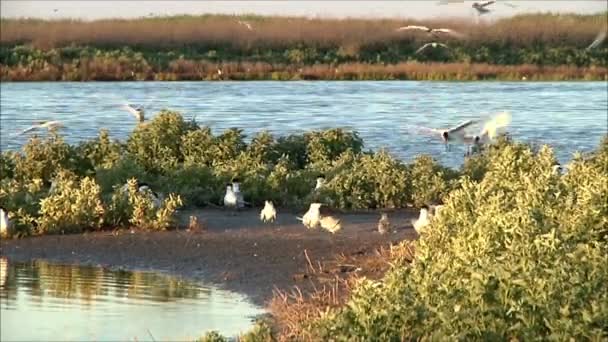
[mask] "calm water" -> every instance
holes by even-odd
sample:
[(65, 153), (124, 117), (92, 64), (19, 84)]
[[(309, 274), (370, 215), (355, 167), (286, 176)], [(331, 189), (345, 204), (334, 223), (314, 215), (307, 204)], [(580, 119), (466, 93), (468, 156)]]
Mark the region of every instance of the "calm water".
[(14, 134), (27, 127), (35, 120), (58, 119), (69, 125), (63, 132), (69, 143), (96, 136), (100, 128), (107, 127), (114, 137), (125, 138), (135, 126), (135, 119), (119, 108), (122, 101), (144, 106), (149, 118), (160, 109), (167, 108), (180, 111), (187, 117), (196, 116), (199, 123), (210, 125), (215, 133), (232, 126), (242, 128), (250, 135), (266, 128), (277, 135), (341, 126), (358, 130), (368, 147), (375, 149), (383, 147), (404, 160), (409, 160), (420, 153), (428, 153), (447, 165), (456, 166), (461, 165), (464, 146), (447, 153), (442, 144), (428, 137), (410, 133), (405, 129), (406, 125), (423, 125), (433, 127), (452, 126), (465, 119), (477, 119), (502, 111), (510, 111), (514, 119), (508, 131), (516, 138), (525, 141), (553, 145), (560, 161), (567, 161), (574, 151), (588, 151), (594, 149), (607, 129), (608, 87), (607, 82), (569, 82), (547, 83), (505, 82), (215, 82), (141, 82), (99, 83), (1, 83), (1, 148), (18, 149), (28, 138)]
[(263, 312), (247, 303), (241, 296), (211, 287), (204, 287), (159, 274), (138, 272), (117, 272), (95, 267), (83, 267), (51, 264), (41, 261), (30, 263), (13, 263), (0, 257), (0, 341), (151, 341), (153, 336), (155, 340), (193, 340), (212, 328), (230, 336), (246, 330), (251, 324), (251, 318)]

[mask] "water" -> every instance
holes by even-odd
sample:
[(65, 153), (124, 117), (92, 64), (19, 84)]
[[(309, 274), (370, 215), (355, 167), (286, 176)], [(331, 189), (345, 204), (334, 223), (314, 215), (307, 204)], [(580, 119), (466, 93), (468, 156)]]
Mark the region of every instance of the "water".
[(206, 330), (217, 330), (224, 334), (231, 336), (248, 329), (253, 315), (262, 314), (261, 310), (247, 303), (241, 296), (211, 287), (201, 286), (164, 275), (140, 272), (118, 272), (96, 267), (85, 267), (52, 264), (42, 261), (27, 263), (15, 263), (0, 257), (0, 341), (141, 341), (162, 340), (180, 341), (193, 340), (203, 335)]
[(466, 119), (478, 119), (502, 111), (512, 112), (512, 122), (508, 132), (515, 138), (522, 141), (551, 145), (562, 163), (568, 161), (574, 151), (593, 151), (607, 130), (608, 86), (607, 82), (560, 82), (554, 83), (499, 82), (267, 82), (165, 82), (1, 83), (1, 109), (0, 148), (17, 149), (27, 140), (27, 136), (15, 136), (16, 132), (28, 127), (34, 120), (57, 119), (64, 121), (68, 127), (62, 131), (69, 143), (96, 136), (100, 128), (108, 128), (113, 137), (126, 138), (135, 125), (135, 119), (119, 108), (122, 101), (144, 106), (149, 118), (162, 108), (178, 110), (188, 118), (196, 115), (198, 123), (210, 125), (215, 133), (230, 127), (241, 127), (249, 136), (264, 129), (280, 135), (341, 126), (357, 130), (368, 148), (377, 149), (382, 147), (407, 162), (420, 153), (430, 154), (444, 164), (457, 167), (462, 164), (465, 148), (461, 145), (447, 153), (440, 141), (407, 131), (405, 125), (421, 125), (433, 127), (452, 126)]

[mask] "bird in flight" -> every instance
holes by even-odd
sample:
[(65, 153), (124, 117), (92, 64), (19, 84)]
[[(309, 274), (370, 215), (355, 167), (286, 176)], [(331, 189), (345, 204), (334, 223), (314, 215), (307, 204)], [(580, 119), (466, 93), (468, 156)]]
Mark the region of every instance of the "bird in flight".
[(486, 122), (481, 130), (478, 135), (472, 135), (474, 136), (467, 135), (463, 136), (463, 142), (468, 145), (473, 146), (479, 146), (491, 142), (497, 135), (499, 130), (507, 126), (511, 123), (511, 116), (509, 112), (504, 112), (498, 114), (494, 117)]
[(602, 44), (606, 38), (608, 34), (608, 29), (604, 29), (603, 31), (599, 32), (595, 39), (586, 49), (588, 51)]
[(472, 4), (472, 8), (476, 9), (479, 15), (482, 15), (490, 12), (490, 9), (486, 8), (487, 7), (495, 3), (495, 1), (487, 1), (480, 3), (476, 2)]
[(465, 36), (458, 32), (451, 29), (443, 28), (430, 28), (425, 26), (413, 25), (410, 25), (397, 28), (396, 31), (422, 31), (434, 36), (437, 37), (441, 34), (446, 34), (458, 38), (462, 38)]
[(448, 142), (459, 141), (463, 141), (465, 136), (465, 129), (476, 122), (472, 120), (467, 120), (453, 127), (445, 129), (439, 129), (423, 127), (420, 126), (416, 127), (418, 131), (428, 135), (432, 135), (441, 138), (446, 146), (446, 150), (449, 149)]
[(24, 134), (34, 130), (46, 128), (50, 131), (53, 131), (61, 127), (64, 127), (62, 123), (59, 121), (42, 121), (37, 124), (33, 125), (26, 129), (21, 132), (20, 134)]
[(253, 30), (252, 25), (248, 22), (244, 21), (240, 21), (239, 19), (238, 24), (245, 26), (249, 31), (252, 31)]
[(446, 45), (446, 44), (434, 42), (430, 42), (432, 43), (427, 43), (425, 44), (416, 51), (415, 54), (417, 54), (425, 50), (430, 47), (434, 48), (441, 47), (448, 49), (450, 48)]
[(145, 120), (144, 113), (144, 109), (141, 107), (134, 107), (129, 104), (127, 104), (123, 106), (123, 109), (127, 110), (129, 112), (133, 115), (134, 115), (137, 120), (141, 123), (143, 123)]

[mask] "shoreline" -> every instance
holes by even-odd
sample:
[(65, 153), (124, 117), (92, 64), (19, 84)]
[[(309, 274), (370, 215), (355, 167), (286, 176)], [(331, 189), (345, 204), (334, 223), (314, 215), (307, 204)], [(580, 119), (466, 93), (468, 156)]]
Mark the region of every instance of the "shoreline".
[[(309, 231), (289, 213), (279, 213), (277, 224), (264, 225), (258, 219), (258, 210), (247, 210), (235, 216), (227, 216), (222, 210), (200, 210), (183, 212), (182, 217), (194, 214), (204, 219), (209, 229), (200, 233), (192, 233), (182, 229), (156, 232), (136, 229), (132, 235), (129, 230), (119, 230), (118, 236), (106, 231), (81, 234), (38, 236), (0, 241), (0, 255), (14, 261), (25, 262), (40, 259), (55, 263), (98, 266), (135, 271), (157, 272), (217, 286), (223, 289), (243, 294), (254, 304), (267, 308), (275, 290), (290, 291), (295, 285), (304, 292), (313, 290), (315, 283), (307, 273), (308, 259), (330, 271), (327, 276), (333, 276), (332, 269), (341, 274), (335, 258), (350, 258), (352, 262), (364, 262), (364, 258), (372, 256), (378, 248), (386, 248), (405, 239), (412, 239), (417, 237), (408, 220), (418, 215), (414, 210), (406, 209), (391, 213), (391, 221), (396, 227), (396, 232), (385, 235), (377, 234), (376, 227), (379, 213), (351, 213), (338, 215), (344, 222), (344, 230), (335, 235), (320, 230)], [(363, 270), (363, 274), (373, 275), (379, 270)]]

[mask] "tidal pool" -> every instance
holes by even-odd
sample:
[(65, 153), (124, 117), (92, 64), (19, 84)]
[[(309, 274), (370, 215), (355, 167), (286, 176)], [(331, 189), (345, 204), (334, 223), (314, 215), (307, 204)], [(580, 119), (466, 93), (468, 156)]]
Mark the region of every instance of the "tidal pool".
[(241, 295), (157, 273), (116, 271), (100, 267), (53, 264), (45, 261), (35, 261), (27, 263), (12, 262), (0, 257), (0, 341), (193, 341), (209, 330), (216, 330), (225, 335), (232, 336), (247, 330), (251, 326), (253, 318), (265, 311), (250, 303)]

